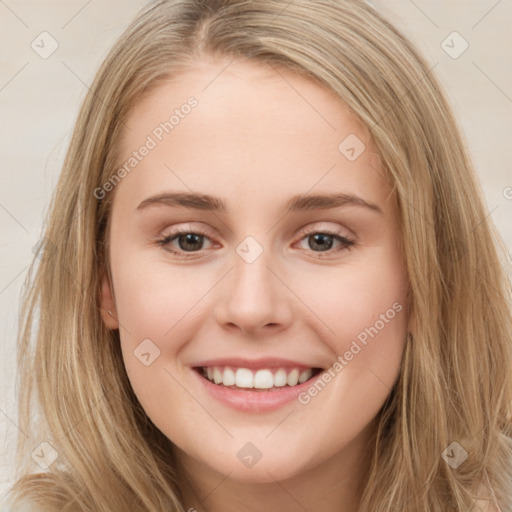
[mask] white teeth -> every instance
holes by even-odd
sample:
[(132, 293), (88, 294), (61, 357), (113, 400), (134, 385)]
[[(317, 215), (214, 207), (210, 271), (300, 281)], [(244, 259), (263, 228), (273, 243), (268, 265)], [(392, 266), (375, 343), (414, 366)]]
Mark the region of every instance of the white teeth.
[(275, 373), (274, 378), (274, 386), (279, 387), (285, 386), (287, 383), (287, 375), (285, 370), (284, 369), (280, 369)]
[(289, 386), (293, 386), (297, 385), (299, 376), (299, 371), (298, 369), (294, 369), (288, 374), (287, 379), (287, 383)]
[(214, 368), (213, 378), (215, 383), (218, 384), (222, 382), (222, 374), (218, 368)]
[(214, 367), (203, 368), (203, 375), (216, 384), (221, 384), (228, 387), (233, 386), (244, 388), (269, 389), (275, 387), (293, 386), (304, 383), (312, 377), (314, 369), (310, 368), (302, 371), (298, 368), (294, 368), (288, 371), (283, 368), (279, 368), (275, 373), (270, 369), (262, 369), (255, 371), (246, 368)]
[(235, 385), (236, 381), (235, 374), (230, 368), (225, 368), (222, 381), (225, 386), (228, 386)]
[(255, 387), (253, 385), (253, 374), (250, 370), (243, 368), (239, 368), (236, 372), (236, 387), (249, 388)]
[(299, 379), (299, 383), (302, 383), (306, 381), (311, 377), (313, 373), (312, 369), (307, 369), (301, 373)]
[(274, 386), (274, 381), (272, 373), (270, 370), (263, 369), (257, 371), (254, 377), (254, 382), (253, 387), (262, 389), (266, 389), (270, 388)]

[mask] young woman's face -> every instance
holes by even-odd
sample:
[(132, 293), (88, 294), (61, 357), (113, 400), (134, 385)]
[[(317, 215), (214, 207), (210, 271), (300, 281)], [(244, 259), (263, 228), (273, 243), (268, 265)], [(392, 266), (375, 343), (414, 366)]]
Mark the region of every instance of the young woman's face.
[[(158, 87), (135, 106), (127, 120), (120, 147), (121, 182), (115, 187), (110, 240), (114, 300), (105, 273), (102, 291), (102, 314), (107, 327), (119, 328), (124, 362), (134, 391), (150, 419), (175, 444), (181, 461), (246, 481), (270, 481), (298, 475), (326, 463), (355, 464), (362, 459), (372, 423), (397, 379), (407, 331), (407, 278), (399, 242), (398, 209), (379, 163), (376, 149), (345, 105), (326, 89), (300, 76), (252, 62), (204, 61), (196, 69)], [(200, 368), (206, 367), (214, 379), (227, 378), (226, 384), (208, 382)], [(323, 369), (313, 377), (308, 369)]]

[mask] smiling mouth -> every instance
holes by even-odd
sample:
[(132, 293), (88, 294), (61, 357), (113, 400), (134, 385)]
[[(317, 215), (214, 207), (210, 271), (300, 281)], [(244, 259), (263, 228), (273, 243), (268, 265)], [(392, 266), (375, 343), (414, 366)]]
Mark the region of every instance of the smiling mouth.
[(321, 368), (315, 368), (303, 369), (290, 367), (288, 368), (265, 368), (257, 370), (253, 370), (246, 368), (238, 368), (227, 366), (217, 366), (213, 367), (194, 367), (193, 370), (197, 372), (203, 378), (211, 383), (219, 386), (242, 391), (275, 391), (284, 388), (295, 387), (311, 380), (324, 370)]

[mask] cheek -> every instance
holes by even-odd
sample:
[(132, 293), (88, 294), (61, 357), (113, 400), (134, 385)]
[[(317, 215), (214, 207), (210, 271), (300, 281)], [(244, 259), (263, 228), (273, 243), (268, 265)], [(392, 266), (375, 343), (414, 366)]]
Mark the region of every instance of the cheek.
[(317, 278), (313, 280), (303, 276), (301, 285), (309, 307), (315, 314), (315, 322), (323, 323), (322, 331), (327, 332), (325, 340), (337, 355), (343, 355), (348, 351), (352, 351), (346, 358), (355, 361), (350, 366), (362, 368), (375, 365), (379, 367), (399, 364), (406, 334), (407, 321), (406, 308), (407, 284), (405, 270), (395, 253), (382, 251), (377, 261), (344, 266), (325, 274), (323, 280)]
[[(160, 261), (147, 261), (135, 254), (118, 262), (116, 269), (116, 304), (120, 322), (120, 335), (123, 360), (133, 390), (143, 408), (150, 417), (158, 420), (156, 424), (164, 426), (172, 423), (172, 414), (175, 409), (172, 403), (193, 408), (193, 403), (189, 403), (190, 396), (182, 390), (178, 383), (180, 378), (176, 373), (172, 361), (176, 358), (181, 346), (181, 339), (186, 339), (184, 327), (193, 315), (191, 309), (205, 291), (194, 286), (186, 272), (172, 271)], [(168, 397), (169, 403), (168, 407), (162, 407), (162, 396)]]
[(116, 278), (116, 303), (119, 317), (133, 341), (141, 337), (152, 337), (162, 341), (167, 338), (178, 322), (197, 304), (207, 288), (204, 275), (200, 274), (195, 278), (192, 270), (180, 271), (177, 266), (174, 270), (161, 261), (144, 261), (134, 258), (125, 260), (117, 267)]

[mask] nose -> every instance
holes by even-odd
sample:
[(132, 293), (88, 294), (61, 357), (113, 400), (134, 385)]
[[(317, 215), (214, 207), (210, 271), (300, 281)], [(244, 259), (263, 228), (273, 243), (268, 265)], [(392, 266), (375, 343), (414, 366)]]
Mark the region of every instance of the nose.
[(269, 251), (264, 251), (258, 258), (250, 263), (235, 253), (233, 260), (233, 267), (218, 289), (215, 308), (215, 317), (219, 325), (226, 329), (239, 329), (243, 334), (255, 336), (271, 333), (275, 334), (287, 328), (292, 320), (292, 305), (293, 295), (276, 268), (272, 264)]

